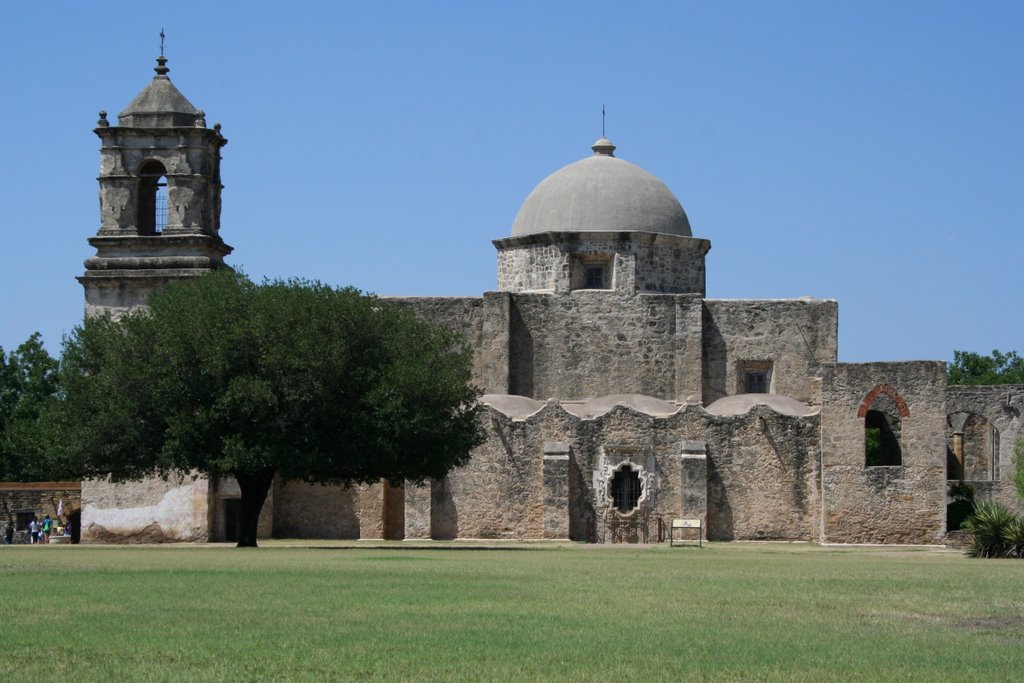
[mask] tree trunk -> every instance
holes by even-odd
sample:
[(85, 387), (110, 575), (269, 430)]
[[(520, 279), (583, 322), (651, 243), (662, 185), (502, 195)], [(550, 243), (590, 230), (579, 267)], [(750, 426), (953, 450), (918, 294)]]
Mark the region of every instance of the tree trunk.
[(241, 495), (240, 508), (240, 521), (237, 547), (257, 547), (257, 532), (259, 516), (275, 474), (275, 470), (268, 470), (254, 474), (235, 475), (238, 482)]

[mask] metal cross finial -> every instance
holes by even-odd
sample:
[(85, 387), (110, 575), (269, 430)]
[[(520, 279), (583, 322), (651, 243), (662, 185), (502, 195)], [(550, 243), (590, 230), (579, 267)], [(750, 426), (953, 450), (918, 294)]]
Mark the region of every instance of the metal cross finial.
[(605, 137), (605, 105), (602, 105), (602, 137)]
[(165, 37), (165, 33), (162, 27), (160, 34), (160, 55), (164, 57)]

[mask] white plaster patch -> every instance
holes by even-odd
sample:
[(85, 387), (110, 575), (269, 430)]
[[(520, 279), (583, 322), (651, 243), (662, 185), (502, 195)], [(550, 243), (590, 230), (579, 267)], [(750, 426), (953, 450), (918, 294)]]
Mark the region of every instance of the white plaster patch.
[[(203, 478), (194, 482), (172, 488), (164, 493), (156, 504), (132, 507), (102, 508), (83, 502), (82, 521), (83, 530), (97, 525), (113, 535), (126, 536), (137, 534), (154, 524), (158, 526), (167, 540), (192, 540), (202, 534), (207, 518), (207, 481)], [(129, 483), (121, 486), (133, 486)]]

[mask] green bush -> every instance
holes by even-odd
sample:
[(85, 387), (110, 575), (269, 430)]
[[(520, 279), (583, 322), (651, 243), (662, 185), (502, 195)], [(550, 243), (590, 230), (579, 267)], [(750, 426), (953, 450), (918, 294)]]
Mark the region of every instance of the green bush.
[(971, 545), (968, 551), (968, 556), (988, 558), (1008, 556), (1013, 549), (1007, 539), (1011, 526), (1020, 526), (1022, 520), (1001, 504), (993, 502), (976, 502), (973, 514), (965, 521), (962, 527), (971, 539)]
[(1017, 558), (1024, 558), (1024, 517), (1017, 516), (1007, 523), (1003, 529), (1003, 537), (1006, 547), (1006, 552), (1007, 556)]

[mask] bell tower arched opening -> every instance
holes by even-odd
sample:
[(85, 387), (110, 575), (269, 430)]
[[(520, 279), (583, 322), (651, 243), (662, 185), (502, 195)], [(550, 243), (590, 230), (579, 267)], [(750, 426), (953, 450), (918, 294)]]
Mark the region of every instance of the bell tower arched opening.
[(145, 236), (160, 235), (167, 226), (167, 171), (160, 161), (150, 160), (143, 164), (139, 172), (138, 213), (138, 234)]

